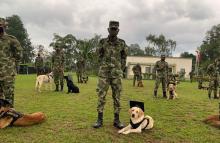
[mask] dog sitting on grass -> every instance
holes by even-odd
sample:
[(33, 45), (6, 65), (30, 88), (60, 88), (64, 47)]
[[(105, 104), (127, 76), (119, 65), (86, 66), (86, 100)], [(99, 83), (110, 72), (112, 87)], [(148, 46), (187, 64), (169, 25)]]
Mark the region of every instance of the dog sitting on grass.
[(66, 79), (66, 83), (67, 83), (68, 90), (67, 94), (70, 93), (79, 93), (79, 88), (75, 85), (74, 84), (71, 76), (69, 74), (68, 76), (64, 76), (64, 79)]
[(46, 119), (46, 117), (44, 113), (40, 112), (38, 112), (30, 114), (25, 114), (18, 112), (13, 108), (11, 108), (11, 104), (6, 100), (2, 99), (0, 99), (0, 129), (4, 128), (8, 126), (27, 126), (44, 122)]
[(130, 117), (130, 124), (126, 127), (118, 131), (119, 134), (123, 134), (136, 133), (140, 133), (144, 130), (153, 128), (154, 122), (154, 120), (149, 116), (148, 115), (144, 116), (144, 103), (142, 102), (134, 101), (130, 101), (130, 107), (129, 111)]

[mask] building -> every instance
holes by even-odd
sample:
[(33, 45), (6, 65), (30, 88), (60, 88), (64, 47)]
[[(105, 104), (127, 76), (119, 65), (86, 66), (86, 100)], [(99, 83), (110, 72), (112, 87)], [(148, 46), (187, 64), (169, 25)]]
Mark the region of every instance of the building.
[[(141, 56), (140, 56), (128, 56), (127, 59), (126, 63), (127, 69), (127, 78), (129, 79), (133, 78), (133, 72), (132, 70), (133, 66), (137, 64), (138, 62), (141, 66), (143, 75), (144, 74), (149, 74), (154, 73), (154, 66), (156, 62), (156, 61), (160, 60), (160, 57)], [(176, 74), (180, 72), (184, 72), (185, 70), (185, 78), (189, 78), (189, 74), (192, 69), (192, 58), (188, 58), (172, 57), (167, 57), (166, 60), (167, 61), (169, 66), (169, 70)]]

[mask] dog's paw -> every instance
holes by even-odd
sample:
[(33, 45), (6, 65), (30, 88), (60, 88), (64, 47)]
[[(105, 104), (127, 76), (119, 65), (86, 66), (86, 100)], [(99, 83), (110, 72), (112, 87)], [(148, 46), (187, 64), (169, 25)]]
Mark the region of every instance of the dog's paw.
[(123, 129), (122, 129), (117, 132), (120, 134), (123, 132)]
[(122, 132), (122, 134), (129, 134), (131, 132), (129, 131), (124, 131), (126, 132)]

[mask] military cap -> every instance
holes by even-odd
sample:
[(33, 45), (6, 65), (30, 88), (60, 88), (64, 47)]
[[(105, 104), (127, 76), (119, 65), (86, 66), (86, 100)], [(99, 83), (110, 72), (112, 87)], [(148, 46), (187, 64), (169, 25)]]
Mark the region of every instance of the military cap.
[(119, 26), (119, 22), (117, 21), (110, 21), (109, 24), (109, 28), (118, 28)]
[(7, 24), (7, 23), (5, 19), (4, 18), (0, 18), (0, 24), (4, 25), (5, 27)]
[(130, 108), (135, 107), (141, 108), (144, 112), (144, 102), (134, 101), (130, 101)]

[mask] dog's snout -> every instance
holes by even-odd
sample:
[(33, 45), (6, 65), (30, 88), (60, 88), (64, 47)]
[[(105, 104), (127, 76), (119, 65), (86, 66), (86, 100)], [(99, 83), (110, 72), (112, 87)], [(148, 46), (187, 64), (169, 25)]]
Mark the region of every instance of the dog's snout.
[(132, 114), (132, 118), (136, 117), (135, 116), (135, 114)]

